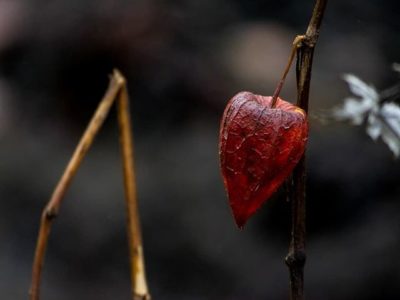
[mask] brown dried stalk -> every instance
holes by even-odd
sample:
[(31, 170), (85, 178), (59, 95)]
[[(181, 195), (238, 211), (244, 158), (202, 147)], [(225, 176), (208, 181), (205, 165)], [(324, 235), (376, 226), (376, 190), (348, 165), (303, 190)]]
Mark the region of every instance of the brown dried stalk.
[[(292, 221), (291, 241), (288, 254), (286, 257), (286, 263), (289, 269), (290, 277), (290, 300), (304, 300), (304, 267), (306, 259), (305, 248), (305, 237), (306, 233), (305, 216), (306, 211), (305, 202), (305, 185), (306, 173), (305, 156), (303, 156), (293, 171), (289, 197), (290, 196), (291, 201)], [(297, 79), (297, 105), (307, 112), (308, 108), (310, 84), (314, 49), (319, 35), (319, 31), (326, 6), (328, 0), (317, 0), (314, 8), (313, 13), (304, 38), (298, 48), (297, 53), (296, 75)]]
[(124, 180), (127, 210), (127, 223), (130, 258), (132, 293), (132, 299), (137, 300), (146, 300), (150, 299), (150, 295), (147, 286), (144, 267), (144, 262), (137, 204), (135, 178), (133, 156), (133, 147), (131, 127), (128, 104), (128, 97), (125, 79), (119, 71), (114, 70), (107, 90), (75, 150), (63, 174), (54, 191), (50, 200), (44, 209), (41, 217), (40, 226), (33, 264), (31, 288), (29, 293), (31, 300), (39, 300), (39, 291), (42, 269), (50, 232), (54, 220), (58, 215), (59, 211), (64, 195), (79, 167), (84, 157), (92, 144), (95, 137), (105, 120), (113, 103), (117, 98), (118, 104), (118, 114), (123, 162)]

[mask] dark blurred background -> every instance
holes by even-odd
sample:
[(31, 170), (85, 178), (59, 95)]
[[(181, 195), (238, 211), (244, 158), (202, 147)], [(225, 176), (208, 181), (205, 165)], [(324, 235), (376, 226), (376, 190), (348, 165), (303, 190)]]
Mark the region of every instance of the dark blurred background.
[[(290, 212), (283, 191), (278, 192), (249, 222), (242, 232), (235, 227), (220, 178), (217, 143), (220, 117), (229, 98), (242, 89), (265, 95), (271, 94), (285, 66), (293, 37), (305, 31), (315, 1), (215, 0), (211, 1), (113, 0), (82, 1), (0, 0), (0, 213), (0, 299), (27, 299), (32, 261), (41, 211), (48, 199), (84, 129), (108, 84), (108, 75), (115, 66), (128, 78), (135, 140), (138, 188), (148, 279), (154, 299), (273, 299), (288, 299), (288, 274), (284, 261), (289, 242)], [(340, 104), (349, 93), (341, 75), (350, 71), (381, 89), (389, 86), (399, 79), (391, 70), (391, 63), (400, 61), (400, 1), (335, 0), (329, 2), (315, 56), (310, 104), (311, 131), (308, 152), (308, 232), (306, 276), (306, 299), (400, 299), (400, 239), (399, 164), (382, 142), (373, 143), (361, 128), (336, 123), (322, 124), (316, 117), (320, 112)], [(114, 109), (67, 194), (52, 232), (45, 264), (42, 288), (43, 299), (129, 299), (130, 292), (122, 177), (115, 113)], [(283, 98), (293, 101), (295, 93), (293, 70), (282, 94)]]

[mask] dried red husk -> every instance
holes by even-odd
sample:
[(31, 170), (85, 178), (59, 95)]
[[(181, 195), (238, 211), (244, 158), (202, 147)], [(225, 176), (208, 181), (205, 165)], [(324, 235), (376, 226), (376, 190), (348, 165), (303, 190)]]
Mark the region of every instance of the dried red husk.
[(257, 95), (250, 92), (240, 92), (229, 101), (225, 109), (221, 122), (219, 142), (220, 165), (225, 187), (236, 223), (241, 229), (249, 218), (272, 195), (291, 173), (304, 152), (308, 136), (308, 125), (305, 112), (297, 106), (278, 98), (275, 107), (271, 108), (272, 97)]

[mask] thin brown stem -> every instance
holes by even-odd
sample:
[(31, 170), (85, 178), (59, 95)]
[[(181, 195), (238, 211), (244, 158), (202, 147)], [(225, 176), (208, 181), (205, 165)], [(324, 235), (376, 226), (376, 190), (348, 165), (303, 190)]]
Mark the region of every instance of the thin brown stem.
[[(29, 294), (31, 300), (39, 300), (41, 275), (50, 232), (54, 220), (57, 216), (65, 193), (78, 169), (106, 118), (112, 105), (117, 97), (119, 102), (119, 109), (126, 109), (126, 112), (119, 112), (123, 117), (121, 124), (121, 141), (124, 149), (124, 173), (132, 174), (124, 181), (132, 181), (127, 188), (128, 184), (125, 184), (127, 202), (134, 203), (136, 208), (136, 197), (132, 197), (136, 192), (134, 178), (132, 158), (127, 158), (128, 155), (133, 155), (132, 144), (127, 136), (131, 135), (129, 117), (129, 112), (125, 103), (128, 101), (125, 84), (125, 79), (118, 71), (114, 71), (108, 88), (105, 95), (101, 101), (74, 152), (48, 203), (44, 209), (41, 217), (40, 226), (34, 258), (32, 273), (32, 280)], [(129, 245), (134, 244), (139, 246), (134, 248), (130, 247), (130, 257), (140, 257), (135, 259), (136, 263), (131, 265), (132, 282), (136, 282), (136, 278), (141, 277), (144, 282), (141, 286), (147, 286), (144, 278), (141, 274), (145, 272), (140, 270), (139, 263), (143, 256), (137, 249), (141, 249), (140, 229), (138, 225), (134, 234), (128, 235), (129, 239)], [(137, 225), (134, 220), (138, 215), (137, 211), (128, 208), (128, 228), (128, 232), (133, 232), (132, 227)], [(143, 290), (136, 285), (133, 285), (133, 291)], [(149, 299), (147, 298), (137, 298), (133, 297), (133, 299)], [(141, 264), (143, 271), (144, 267), (143, 261)]]
[(50, 200), (44, 209), (42, 213), (39, 232), (33, 265), (31, 286), (30, 291), (30, 300), (39, 300), (39, 291), (41, 275), (46, 249), (52, 224), (57, 215), (65, 193), (78, 169), (83, 159), (90, 147), (94, 139), (105, 119), (121, 87), (122, 83), (119, 79), (114, 76), (111, 80), (107, 91), (103, 99), (100, 103), (95, 113), (78, 144), (65, 170), (54, 191)]
[[(289, 252), (285, 259), (288, 266), (290, 275), (290, 300), (304, 300), (304, 267), (306, 259), (305, 248), (306, 225), (305, 221), (306, 213), (305, 196), (306, 168), (305, 157), (304, 154), (293, 172), (290, 196), (291, 200), (292, 222), (291, 240), (289, 248)], [(326, 6), (328, 0), (317, 0), (313, 12), (305, 37), (299, 46), (297, 52), (296, 74), (297, 80), (297, 105), (307, 112), (308, 110), (310, 84), (314, 49), (319, 35), (319, 31)]]
[(132, 293), (132, 299), (137, 300), (150, 300), (150, 295), (148, 290), (145, 272), (143, 249), (141, 239), (141, 234), (139, 217), (137, 199), (135, 173), (134, 168), (133, 137), (131, 129), (131, 122), (129, 112), (129, 105), (127, 88), (125, 82), (119, 93), (117, 105), (118, 105), (118, 114), (121, 150), (123, 161), (123, 166), (126, 206), (127, 210), (127, 226), (128, 240), (130, 252), (131, 279)]
[(296, 36), (293, 42), (291, 52), (286, 67), (282, 76), (273, 94), (271, 102), (271, 108), (274, 108), (286, 78), (291, 66), (297, 51), (298, 45), (302, 42), (305, 37), (304, 35), (299, 35), (297, 36)]

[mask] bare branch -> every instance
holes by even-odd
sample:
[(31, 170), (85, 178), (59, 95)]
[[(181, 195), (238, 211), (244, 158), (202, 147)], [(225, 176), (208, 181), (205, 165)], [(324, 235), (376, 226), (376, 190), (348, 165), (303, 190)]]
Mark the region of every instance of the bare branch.
[[(305, 248), (305, 237), (306, 233), (305, 218), (305, 181), (306, 177), (305, 162), (304, 154), (293, 172), (290, 196), (291, 200), (292, 220), (292, 225), (291, 240), (288, 254), (286, 258), (286, 264), (288, 265), (290, 276), (290, 300), (304, 300), (304, 267), (306, 259)], [(298, 94), (297, 101), (297, 105), (308, 112), (309, 95), (314, 47), (316, 45), (323, 16), (327, 2), (327, 0), (317, 0), (313, 12), (312, 16), (303, 41), (298, 48), (296, 68)]]
[[(140, 226), (137, 200), (135, 171), (134, 166), (133, 140), (131, 126), (131, 122), (129, 112), (129, 105), (127, 88), (124, 79), (124, 83), (119, 93), (117, 105), (118, 105), (118, 114), (121, 150), (123, 161), (123, 167), (126, 205), (127, 213), (127, 229), (130, 254), (131, 274), (132, 296), (134, 300), (150, 300), (150, 296), (147, 285), (145, 273), (144, 259)], [(123, 76), (117, 71), (115, 71), (116, 76)]]
[(133, 294), (132, 299), (137, 300), (146, 300), (150, 299), (144, 272), (143, 254), (137, 207), (135, 177), (133, 166), (133, 149), (132, 136), (128, 105), (128, 97), (125, 80), (121, 73), (115, 70), (111, 77), (109, 86), (105, 94), (78, 144), (65, 170), (54, 191), (50, 200), (44, 209), (41, 217), (39, 233), (34, 258), (32, 273), (32, 280), (29, 294), (31, 300), (39, 300), (40, 294), (40, 283), (45, 254), (53, 221), (57, 216), (64, 196), (83, 159), (87, 153), (93, 142), (95, 137), (105, 120), (114, 101), (118, 98), (118, 110), (124, 171), (125, 190), (127, 206), (127, 219), (128, 235), (131, 263), (132, 290)]

